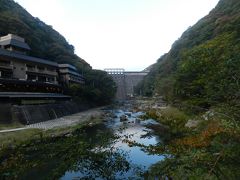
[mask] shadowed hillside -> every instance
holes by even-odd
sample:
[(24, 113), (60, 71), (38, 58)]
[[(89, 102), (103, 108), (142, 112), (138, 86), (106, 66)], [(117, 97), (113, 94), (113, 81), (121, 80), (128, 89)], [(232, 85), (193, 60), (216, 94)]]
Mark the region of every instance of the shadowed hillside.
[(160, 129), (155, 131), (166, 138), (163, 146), (159, 145), (152, 151), (170, 155), (165, 160), (154, 165), (149, 173), (150, 178), (163, 177), (171, 177), (168, 179), (239, 179), (240, 147), (239, 148), (240, 122), (240, 30), (240, 0), (220, 0), (217, 6), (205, 17), (200, 20), (192, 27), (188, 28), (176, 42), (172, 46), (171, 50), (160, 58), (153, 66), (149, 74), (138, 87), (138, 92), (142, 92), (147, 96), (161, 96), (170, 104), (164, 109), (150, 109), (147, 114), (152, 118), (156, 119), (162, 124), (166, 126), (169, 135)]
[(76, 86), (70, 88), (66, 93), (78, 97), (82, 102), (82, 100), (99, 104), (105, 104), (111, 102), (114, 96), (115, 90), (115, 85), (111, 78), (105, 72), (97, 70), (92, 70), (91, 66), (85, 61), (79, 57), (74, 53), (74, 46), (69, 44), (64, 37), (55, 30), (49, 25), (46, 24), (39, 19), (34, 17), (30, 14), (22, 7), (18, 4), (11, 0), (0, 0), (0, 36), (6, 35), (10, 33), (15, 34), (24, 38), (31, 48), (30, 55), (46, 59), (60, 63), (67, 63), (76, 66), (79, 72), (84, 75), (86, 79), (86, 83), (84, 87), (80, 87)]
[(34, 17), (19, 5), (12, 0), (0, 0), (0, 37), (9, 34), (9, 33), (18, 35), (25, 38), (27, 43), (31, 46), (31, 55), (55, 61), (60, 63), (67, 62), (75, 65), (79, 68), (91, 68), (85, 61), (74, 54), (74, 47), (67, 42), (66, 39), (49, 25), (46, 24), (39, 19)]
[(186, 103), (207, 108), (211, 106), (222, 104), (227, 104), (227, 106), (235, 107), (238, 106), (240, 97), (240, 83), (240, 57), (239, 53), (240, 47), (240, 1), (236, 0), (220, 0), (217, 6), (205, 17), (200, 20), (192, 27), (188, 28), (176, 42), (172, 46), (171, 50), (166, 54), (159, 58), (156, 64), (151, 68), (151, 72), (139, 86), (144, 94), (150, 96), (156, 94), (164, 96), (166, 100), (173, 102), (176, 101), (186, 102)]

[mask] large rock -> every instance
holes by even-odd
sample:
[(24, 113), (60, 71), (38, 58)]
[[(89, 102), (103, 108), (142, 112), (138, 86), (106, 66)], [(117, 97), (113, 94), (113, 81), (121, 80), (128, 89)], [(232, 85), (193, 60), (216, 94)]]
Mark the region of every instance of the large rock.
[(124, 115), (120, 116), (120, 121), (127, 121), (128, 119), (127, 115)]
[(192, 128), (196, 128), (200, 122), (201, 121), (195, 120), (190, 120), (192, 119), (188, 120), (188, 121), (185, 125), (185, 127)]

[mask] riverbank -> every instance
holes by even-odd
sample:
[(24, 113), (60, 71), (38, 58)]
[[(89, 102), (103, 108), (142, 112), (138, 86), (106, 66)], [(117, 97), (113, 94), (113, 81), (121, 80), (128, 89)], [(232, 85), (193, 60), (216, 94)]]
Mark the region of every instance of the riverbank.
[(151, 100), (148, 102), (140, 102), (140, 107), (144, 108), (146, 112), (145, 118), (153, 118), (161, 124), (159, 127), (155, 126), (150, 127), (161, 137), (164, 143), (156, 146), (145, 146), (141, 144), (132, 143), (132, 145), (139, 146), (146, 150), (147, 152), (157, 154), (165, 154), (166, 158), (162, 161), (157, 163), (151, 167), (147, 175), (148, 178), (153, 179), (157, 177), (170, 177), (174, 179), (238, 179), (240, 175), (239, 173), (240, 155), (240, 125), (238, 120), (231, 118), (216, 108), (201, 111), (197, 113), (186, 107), (180, 108), (177, 106), (172, 106), (158, 107), (158, 100)]
[[(135, 142), (153, 145), (161, 141), (158, 137), (151, 134), (151, 129), (147, 128), (147, 124), (152, 124), (155, 120), (140, 120), (143, 113), (132, 109), (131, 103), (126, 102), (126, 106), (103, 110), (103, 114), (94, 113), (94, 117), (92, 113), (86, 113), (90, 115), (85, 121), (73, 126), (43, 130), (44, 129), (28, 129), (22, 132), (30, 134), (24, 134), (26, 139), (21, 141), (17, 140), (4, 146), (0, 151), (0, 178), (7, 179), (15, 178), (30, 179), (71, 179), (78, 178), (93, 179), (97, 178), (104, 179), (121, 179), (125, 178), (136, 179), (143, 179), (143, 173), (153, 164), (163, 159), (164, 156), (145, 153), (141, 148), (130, 146), (127, 140), (134, 140)], [(120, 120), (123, 115), (128, 117), (124, 121)]]
[[(103, 111), (99, 108), (100, 113), (85, 112), (87, 115), (82, 117), (80, 122), (78, 116), (72, 116), (78, 123), (67, 126), (55, 127), (51, 129), (28, 129), (21, 132), (7, 133), (3, 141), (0, 140), (3, 145), (0, 150), (0, 160), (5, 163), (0, 164), (0, 175), (2, 165), (2, 172), (10, 172), (12, 178), (15, 174), (21, 175), (22, 163), (27, 162), (30, 169), (34, 169), (38, 175), (41, 169), (54, 175), (55, 169), (59, 174), (50, 177), (58, 178), (63, 177), (66, 179), (73, 178), (83, 172), (83, 167), (88, 167), (87, 172), (96, 177), (115, 177), (119, 171), (123, 173), (129, 172), (130, 165), (129, 161), (135, 161), (143, 166), (145, 162), (153, 161), (148, 166), (148, 170), (139, 172), (141, 176), (147, 179), (151, 179), (165, 177), (170, 177), (176, 179), (194, 179), (198, 178), (203, 179), (236, 179), (240, 176), (239, 172), (240, 156), (240, 130), (237, 122), (233, 123), (231, 120), (218, 113), (214, 109), (196, 114), (187, 112), (176, 107), (170, 106), (163, 102), (160, 98), (150, 99), (145, 98), (124, 102), (123, 106)], [(28, 167), (23, 167), (27, 177), (33, 177)], [(126, 119), (120, 120), (123, 115)], [(51, 176), (45, 175), (41, 177), (49, 177)], [(53, 169), (51, 163), (55, 164)], [(45, 168), (50, 166), (50, 170)], [(149, 155), (153, 155), (151, 159)]]
[(52, 120), (46, 121), (40, 123), (36, 123), (31, 125), (24, 126), (19, 124), (13, 124), (12, 126), (8, 124), (7, 126), (1, 125), (0, 138), (0, 144), (2, 148), (10, 145), (11, 146), (15, 146), (15, 145), (31, 139), (37, 139), (42, 137), (53, 136), (60, 136), (64, 134), (70, 133), (76, 129), (87, 124), (91, 124), (90, 125), (94, 124), (99, 123), (102, 121), (105, 114), (102, 110), (103, 107), (98, 107), (100, 108), (96, 108), (81, 112), (75, 114)]
[[(102, 172), (97, 167), (102, 167), (103, 165), (107, 170), (109, 163), (108, 159), (114, 155), (110, 152), (94, 152), (94, 149), (99, 146), (104, 147), (107, 142), (113, 138), (111, 131), (104, 129), (100, 130), (102, 119), (103, 121), (102, 115), (94, 117), (90, 116), (85, 121), (73, 126), (58, 128), (54, 128), (49, 130), (35, 129), (27, 129), (26, 131), (16, 132), (14, 133), (23, 133), (14, 135), (15, 140), (1, 147), (0, 152), (0, 179), (58, 179), (64, 175), (66, 171), (78, 168), (79, 163), (83, 163), (82, 167), (86, 168), (87, 166), (91, 171)], [(89, 160), (93, 160), (93, 164), (100, 163), (95, 169), (89, 162)], [(87, 131), (93, 132), (93, 137), (89, 137), (89, 132)], [(119, 156), (116, 152), (114, 156)], [(24, 139), (15, 139), (21, 137)], [(121, 161), (117, 164), (121, 165)], [(121, 166), (117, 168), (123, 167)]]

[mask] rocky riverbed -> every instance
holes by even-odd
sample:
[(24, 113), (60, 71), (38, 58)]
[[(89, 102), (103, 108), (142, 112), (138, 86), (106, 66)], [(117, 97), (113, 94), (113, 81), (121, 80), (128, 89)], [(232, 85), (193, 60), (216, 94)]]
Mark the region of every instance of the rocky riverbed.
[[(3, 146), (0, 151), (0, 158), (1, 162), (0, 171), (0, 177), (4, 179), (14, 178), (21, 179), (70, 179), (77, 178), (100, 179), (122, 179), (126, 178), (143, 179), (149, 167), (154, 164), (164, 159), (164, 156), (159, 154), (150, 154), (139, 146), (133, 146), (133, 142), (147, 146), (151, 146), (161, 143), (161, 137), (158, 136), (148, 127), (158, 123), (152, 119), (141, 119), (145, 113), (136, 108), (138, 105), (128, 101), (124, 106), (113, 108), (105, 108), (78, 114), (71, 116), (65, 117), (63, 122), (55, 120), (44, 125), (38, 124), (38, 128), (46, 130), (38, 130), (31, 138), (20, 141), (17, 144), (11, 143), (11, 146)], [(124, 122), (119, 119), (123, 116), (125, 116)], [(49, 126), (52, 128), (45, 128)]]

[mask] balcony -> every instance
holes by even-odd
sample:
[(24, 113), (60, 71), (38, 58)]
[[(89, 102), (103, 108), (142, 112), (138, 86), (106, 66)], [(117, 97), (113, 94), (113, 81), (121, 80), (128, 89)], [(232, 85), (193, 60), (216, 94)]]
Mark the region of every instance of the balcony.
[(1, 86), (0, 87), (0, 91), (10, 92), (8, 91), (15, 92), (13, 91), (20, 92), (42, 92), (51, 93), (56, 92), (61, 93), (62, 89), (62, 88), (60, 85), (52, 83), (41, 82), (37, 81), (29, 81), (31, 80), (26, 81), (22, 81), (14, 79), (4, 79), (0, 78), (0, 82)]
[(56, 71), (44, 70), (44, 72), (42, 73), (49, 75), (57, 76), (57, 72)]
[(69, 70), (67, 69), (60, 69), (60, 73), (63, 73), (61, 74), (65, 73), (69, 73)]
[(26, 71), (32, 72), (36, 72), (36, 68), (34, 67), (26, 67)]
[(0, 68), (3, 69), (13, 70), (13, 65), (11, 64), (0, 63)]
[(28, 67), (27, 66), (26, 71), (29, 72), (40, 74), (43, 74), (57, 76), (57, 72), (56, 71), (52, 71), (45, 69), (40, 69), (33, 67)]
[(84, 79), (78, 76), (70, 76), (69, 79), (69, 81), (74, 82), (81, 84), (84, 84), (85, 83)]
[(74, 71), (67, 69), (61, 69), (60, 72), (62, 74), (69, 74), (77, 76), (82, 77), (82, 75), (75, 71)]

